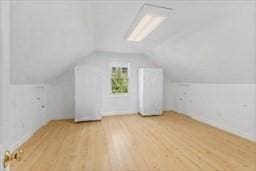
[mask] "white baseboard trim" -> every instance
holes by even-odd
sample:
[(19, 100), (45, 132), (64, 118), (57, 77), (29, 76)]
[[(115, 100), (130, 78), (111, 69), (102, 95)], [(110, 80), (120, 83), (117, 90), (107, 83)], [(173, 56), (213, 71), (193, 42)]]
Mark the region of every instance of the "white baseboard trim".
[(74, 122), (78, 123), (76, 122), (89, 121), (98, 121), (102, 119), (102, 116), (85, 116), (87, 117), (76, 118), (75, 117)]
[(16, 150), (24, 143), (31, 137), (32, 137), (33, 133), (30, 133), (26, 134), (26, 135), (22, 137), (17, 141), (9, 147), (9, 149), (12, 153), (13, 152)]
[(105, 116), (115, 116), (126, 115), (137, 114), (137, 111), (130, 111), (128, 112), (106, 112), (102, 114), (103, 118)]
[(62, 116), (58, 116), (50, 118), (48, 122), (53, 121), (51, 120), (56, 120), (69, 119), (74, 119), (74, 117), (67, 116), (61, 117)]
[(13, 144), (9, 146), (9, 150), (12, 152), (16, 150), (30, 138), (33, 136), (35, 132), (36, 132), (41, 128), (49, 123), (49, 121), (46, 123), (45, 123), (39, 127), (35, 129), (34, 129), (28, 133), (23, 136), (14, 143)]
[(30, 138), (34, 135), (35, 132), (41, 128), (41, 127), (38, 128), (33, 130), (22, 137), (14, 143), (9, 147), (9, 150), (12, 152), (16, 150)]
[(211, 121), (207, 119), (201, 117), (195, 116), (194, 116), (191, 118), (207, 124), (220, 129), (230, 133), (241, 137), (249, 140), (252, 141), (256, 142), (256, 136), (251, 135), (247, 133), (245, 133), (241, 131), (234, 128), (232, 128), (225, 126), (222, 125), (217, 123), (218, 122)]

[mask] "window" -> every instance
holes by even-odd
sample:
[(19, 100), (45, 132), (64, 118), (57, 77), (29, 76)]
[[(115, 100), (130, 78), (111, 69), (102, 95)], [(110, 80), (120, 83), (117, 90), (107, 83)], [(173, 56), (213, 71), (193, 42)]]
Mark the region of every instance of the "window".
[(129, 86), (129, 69), (127, 65), (125, 66), (115, 65), (111, 65), (111, 93), (114, 94), (127, 94), (128, 92)]

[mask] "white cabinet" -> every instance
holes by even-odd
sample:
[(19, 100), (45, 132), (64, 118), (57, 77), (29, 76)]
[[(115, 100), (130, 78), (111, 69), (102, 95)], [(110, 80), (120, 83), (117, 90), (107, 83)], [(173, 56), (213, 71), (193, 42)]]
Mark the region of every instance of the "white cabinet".
[(139, 74), (138, 79), (138, 83), (139, 93), (138, 91), (139, 99), (138, 110), (140, 114), (144, 116), (147, 115), (161, 115), (163, 112), (162, 105), (163, 107), (163, 73), (162, 69), (158, 68), (140, 68), (138, 74)]
[(98, 120), (102, 118), (101, 111), (102, 89), (102, 81), (101, 74), (102, 76), (100, 69), (96, 67), (78, 66), (75, 69), (75, 122), (82, 121), (94, 120)]

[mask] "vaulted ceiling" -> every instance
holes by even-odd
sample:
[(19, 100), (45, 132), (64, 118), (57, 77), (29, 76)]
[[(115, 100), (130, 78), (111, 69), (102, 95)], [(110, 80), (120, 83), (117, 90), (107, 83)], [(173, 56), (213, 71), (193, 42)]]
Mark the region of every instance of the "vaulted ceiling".
[(39, 83), (46, 82), (62, 73), (65, 68), (69, 67), (72, 63), (89, 54), (94, 50), (94, 31), (92, 9), (90, 5), (88, 4), (78, 2), (58, 1), (35, 1), (12, 1), (10, 10), (11, 24), (10, 23), (11, 31), (10, 35), (11, 47), (11, 81), (14, 83)]
[(145, 2), (149, 3), (172, 8), (173, 9), (168, 19), (156, 30), (140, 43), (128, 42), (125, 37), (139, 10), (145, 1), (97, 1), (93, 2), (85, 1), (13, 1), (11, 4), (11, 31), (10, 35), (11, 39), (11, 79), (13, 83), (42, 83), (47, 82), (62, 73), (74, 64), (95, 51), (107, 51), (127, 53), (145, 54), (158, 65), (164, 68), (171, 81), (178, 82), (221, 83), (255, 83), (255, 24), (255, 1), (148, 1)]

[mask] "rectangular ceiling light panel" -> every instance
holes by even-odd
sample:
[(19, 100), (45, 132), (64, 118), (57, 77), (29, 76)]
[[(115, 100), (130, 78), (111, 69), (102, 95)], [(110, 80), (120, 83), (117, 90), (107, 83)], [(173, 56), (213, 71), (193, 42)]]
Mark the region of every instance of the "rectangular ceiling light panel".
[(144, 5), (135, 21), (130, 30), (127, 37), (127, 40), (130, 41), (138, 42), (143, 40), (146, 37), (153, 31), (167, 18), (170, 11), (170, 9), (146, 4), (144, 4)]

